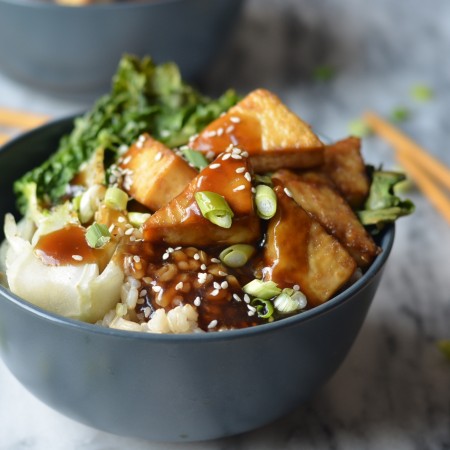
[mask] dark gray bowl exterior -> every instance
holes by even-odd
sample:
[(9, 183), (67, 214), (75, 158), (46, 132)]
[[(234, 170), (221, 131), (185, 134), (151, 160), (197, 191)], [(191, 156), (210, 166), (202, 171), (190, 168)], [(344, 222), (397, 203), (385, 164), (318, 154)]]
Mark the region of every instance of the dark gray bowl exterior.
[(82, 7), (67, 7), (35, 0), (0, 0), (0, 69), (11, 76), (30, 84), (56, 91), (93, 91), (107, 88), (121, 56), (126, 52), (142, 56), (149, 54), (158, 62), (176, 61), (186, 79), (192, 80), (204, 71), (224, 42), (237, 19), (243, 0), (157, 0)]
[[(362, 279), (332, 300), (308, 312), (277, 322), (249, 329), (201, 335), (151, 335), (113, 330), (62, 318), (44, 311), (20, 299), (0, 286), (0, 354), (12, 373), (23, 385), (44, 402), (64, 414), (88, 425), (117, 434), (163, 441), (186, 441), (210, 439), (236, 434), (262, 426), (287, 413), (312, 396), (332, 375), (343, 361), (356, 337), (372, 301), (393, 243), (395, 231), (393, 226), (380, 238), (383, 251)], [(30, 167), (49, 153), (59, 136), (71, 128), (68, 120), (49, 125), (22, 137), (5, 146), (0, 155), (1, 180), (0, 217), (12, 207), (11, 182), (21, 174), (25, 166)]]

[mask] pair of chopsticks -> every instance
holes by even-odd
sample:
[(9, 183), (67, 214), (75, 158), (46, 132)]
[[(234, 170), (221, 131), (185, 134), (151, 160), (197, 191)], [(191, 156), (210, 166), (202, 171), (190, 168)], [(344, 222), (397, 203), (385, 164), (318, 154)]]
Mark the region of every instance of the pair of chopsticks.
[(365, 122), (371, 129), (374, 133), (378, 135), (386, 141), (394, 148), (397, 159), (411, 179), (415, 182), (417, 186), (446, 220), (450, 224), (450, 169), (442, 163), (428, 154), (425, 150), (391, 124), (373, 112), (366, 112), (363, 118)]
[(39, 126), (49, 120), (48, 116), (40, 114), (36, 114), (22, 111), (4, 108), (0, 108), (0, 145), (5, 143), (12, 137), (19, 132)]

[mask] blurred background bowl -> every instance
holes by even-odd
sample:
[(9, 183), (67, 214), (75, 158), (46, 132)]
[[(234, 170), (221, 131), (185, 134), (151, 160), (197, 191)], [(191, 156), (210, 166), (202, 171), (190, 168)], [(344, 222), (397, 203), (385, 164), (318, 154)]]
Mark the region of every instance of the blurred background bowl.
[[(254, 429), (281, 417), (312, 397), (330, 378), (340, 366), (355, 341), (375, 294), (394, 241), (395, 229), (393, 225), (375, 238), (383, 250), (365, 274), (353, 285), (326, 303), (298, 315), (275, 322), (245, 329), (222, 332), (178, 335), (147, 334), (110, 329), (65, 318), (45, 311), (19, 298), (0, 285), (0, 355), (11, 372), (28, 390), (48, 405), (66, 415), (87, 425), (116, 434), (160, 441), (193, 441), (224, 437)], [(11, 184), (26, 171), (39, 164), (55, 149), (61, 136), (71, 131), (73, 119), (65, 119), (45, 125), (11, 141), (0, 152), (0, 218), (15, 208)], [(0, 242), (5, 238), (0, 228)]]
[(92, 92), (100, 92), (107, 89), (121, 56), (126, 52), (140, 56), (151, 55), (157, 63), (175, 61), (180, 67), (183, 77), (192, 81), (205, 70), (224, 44), (239, 16), (243, 0), (155, 0), (125, 1), (85, 6), (62, 6), (50, 0), (0, 0), (0, 70), (11, 77), (35, 87), (65, 94)]

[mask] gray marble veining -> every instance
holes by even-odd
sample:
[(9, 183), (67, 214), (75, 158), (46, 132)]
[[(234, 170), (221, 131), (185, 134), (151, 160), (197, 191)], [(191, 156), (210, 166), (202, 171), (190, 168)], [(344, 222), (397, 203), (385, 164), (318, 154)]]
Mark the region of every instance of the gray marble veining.
[[(33, 449), (138, 450), (190, 450), (349, 449), (450, 450), (450, 365), (436, 348), (436, 340), (450, 337), (450, 227), (419, 192), (413, 191), (410, 195), (418, 208), (414, 216), (399, 220), (394, 248), (383, 280), (363, 328), (346, 361), (329, 383), (310, 402), (269, 426), (243, 435), (217, 441), (182, 445), (151, 443), (113, 436), (85, 427), (52, 411), (24, 390), (0, 362), (0, 449), (5, 450)], [(412, 115), (401, 127), (437, 157), (450, 165), (450, 58), (450, 3), (445, 0), (412, 0), (365, 2), (358, 0), (249, 0), (231, 41), (202, 81), (202, 88), (213, 95), (232, 85), (242, 93), (259, 86), (271, 89), (318, 130), (334, 140), (347, 135), (349, 122), (369, 107), (387, 116), (395, 107), (406, 106)], [(82, 110), (90, 104), (86, 99), (55, 99), (0, 76), (0, 103), (4, 106), (23, 108), (59, 116)], [(395, 164), (388, 146), (372, 136), (364, 142), (364, 155), (369, 162), (391, 167)], [(432, 87), (436, 96), (430, 101), (422, 104), (411, 97), (410, 88), (419, 82)], [(335, 67), (335, 76), (327, 82), (316, 82), (311, 74), (319, 64)]]

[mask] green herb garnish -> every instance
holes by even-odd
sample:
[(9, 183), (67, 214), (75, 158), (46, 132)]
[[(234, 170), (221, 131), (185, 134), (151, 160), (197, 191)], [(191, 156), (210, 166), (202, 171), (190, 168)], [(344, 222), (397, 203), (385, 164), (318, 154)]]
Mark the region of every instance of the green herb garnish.
[(235, 92), (230, 89), (215, 101), (202, 95), (183, 81), (176, 65), (172, 63), (156, 65), (150, 57), (146, 57), (141, 60), (133, 56), (125, 56), (120, 62), (113, 80), (111, 92), (98, 100), (89, 112), (75, 120), (73, 131), (62, 139), (56, 152), (45, 162), (25, 175), (14, 184), (19, 210), (24, 214), (27, 208), (26, 185), (31, 182), (36, 183), (38, 197), (45, 200), (47, 207), (58, 203), (66, 194), (66, 187), (78, 171), (82, 163), (88, 160), (97, 148), (104, 148), (110, 165), (115, 160), (120, 146), (129, 145), (144, 131), (149, 133), (156, 139), (170, 147), (174, 147), (186, 144), (190, 136), (200, 131), (209, 123), (227, 110), (239, 100)]
[(363, 225), (372, 226), (379, 230), (386, 224), (394, 221), (399, 217), (411, 214), (414, 210), (414, 204), (409, 200), (401, 200), (394, 192), (394, 188), (398, 183), (403, 182), (406, 178), (405, 174), (398, 172), (375, 170), (372, 174), (372, 180), (369, 195), (366, 201), (364, 210), (358, 212), (358, 215)]
[(195, 199), (203, 216), (212, 223), (223, 228), (230, 228), (232, 224), (232, 219), (234, 214), (224, 197), (214, 192), (206, 191), (195, 192)]
[(95, 222), (90, 226), (88, 227), (85, 236), (86, 241), (90, 247), (95, 249), (100, 248), (110, 241), (111, 237), (110, 233), (107, 226), (103, 224), (100, 224)]

